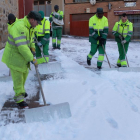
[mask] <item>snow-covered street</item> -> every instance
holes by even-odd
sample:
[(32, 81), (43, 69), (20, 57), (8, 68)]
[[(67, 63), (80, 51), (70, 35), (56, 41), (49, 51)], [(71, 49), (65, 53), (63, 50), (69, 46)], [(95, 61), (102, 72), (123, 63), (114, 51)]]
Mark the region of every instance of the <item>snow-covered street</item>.
[[(63, 72), (54, 74), (54, 75), (46, 80), (42, 81), (43, 88), (47, 102), (54, 104), (65, 102), (69, 102), (72, 115), (72, 117), (67, 119), (53, 120), (49, 122), (31, 123), (11, 123), (5, 126), (3, 122), (0, 122), (0, 140), (30, 140), (28, 139), (36, 140), (139, 140), (140, 138), (140, 72), (129, 72), (107, 71), (103, 71), (99, 73), (93, 70), (96, 68), (97, 63), (98, 51), (92, 60), (91, 66), (86, 65), (86, 58), (90, 50), (90, 44), (86, 38), (77, 39), (68, 37), (69, 38), (62, 38), (61, 50), (54, 50), (50, 49), (50, 54), (55, 54), (60, 62), (63, 70)], [(140, 67), (140, 42), (131, 42), (128, 51), (127, 55), (130, 67)], [(0, 81), (0, 109), (2, 109), (3, 105), (7, 99), (14, 96), (13, 86), (12, 81), (4, 82)], [(106, 52), (110, 61), (112, 69), (115, 67), (118, 56), (117, 43), (114, 41), (107, 41), (106, 48)], [(35, 68), (32, 65), (32, 69), (29, 74), (25, 87), (29, 96), (28, 98), (33, 97), (37, 90), (36, 87), (37, 81), (34, 81)], [(8, 76), (9, 70), (4, 63), (0, 62), (0, 77), (4, 76)], [(106, 57), (103, 63), (103, 68), (109, 68)], [(4, 51), (0, 50), (0, 60)], [(40, 103), (43, 103), (42, 99), (40, 99)], [(52, 48), (51, 41), (50, 43), (50, 48)]]

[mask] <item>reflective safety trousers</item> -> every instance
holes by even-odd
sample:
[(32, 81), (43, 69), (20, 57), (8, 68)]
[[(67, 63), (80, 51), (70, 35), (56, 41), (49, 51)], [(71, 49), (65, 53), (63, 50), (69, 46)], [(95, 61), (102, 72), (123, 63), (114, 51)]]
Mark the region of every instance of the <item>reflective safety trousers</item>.
[(24, 89), (25, 82), (27, 78), (28, 74), (28, 68), (25, 73), (21, 72), (11, 69), (10, 69), (13, 82), (13, 88), (15, 92), (15, 94), (14, 99), (16, 103), (20, 103), (20, 102), (24, 101), (25, 87)]
[[(98, 49), (99, 54), (98, 55), (97, 66), (102, 66), (102, 64), (104, 60), (104, 51), (102, 46), (97, 44), (92, 44), (91, 42), (91, 48), (90, 52), (87, 57), (88, 57), (89, 60), (91, 60), (94, 55), (97, 51)], [(104, 48), (105, 50), (105, 45)]]
[(113, 28), (113, 31), (112, 32), (115, 37), (116, 42), (121, 43), (121, 39), (119, 37), (120, 34), (123, 38), (124, 36), (124, 39), (127, 41), (125, 42), (130, 42), (131, 37), (133, 32), (133, 25), (131, 22), (130, 23), (128, 19), (124, 24), (124, 21), (123, 23), (121, 19), (119, 22), (116, 22)]
[(24, 73), (25, 72), (27, 71), (28, 63), (29, 62), (33, 60), (33, 55), (30, 50), (30, 47), (33, 46), (35, 47), (35, 45), (33, 41), (34, 34), (30, 24), (26, 16), (23, 20), (20, 20), (15, 23), (10, 30), (10, 32), (8, 38), (8, 42), (7, 40), (6, 45), (2, 58), (2, 62), (3, 62), (11, 69), (19, 71)]
[(92, 16), (89, 20), (89, 42), (93, 43), (94, 44), (99, 44), (99, 41), (97, 39), (98, 36), (100, 36), (106, 40), (107, 39), (108, 31), (108, 19), (104, 16), (100, 19), (96, 16), (98, 15), (96, 15)]
[[(129, 47), (129, 43), (128, 42), (124, 44), (124, 50), (122, 44), (117, 42), (119, 54), (119, 57), (117, 61), (117, 64), (119, 64), (123, 67), (127, 66), (126, 58), (125, 54), (127, 54), (128, 48)], [(124, 51), (125, 48), (125, 53)]]
[[(52, 33), (52, 44), (53, 48), (57, 48), (55, 47), (60, 48), (61, 42), (62, 33), (62, 29), (60, 28), (56, 29), (54, 29)], [(57, 42), (56, 40), (57, 37)]]
[[(47, 43), (45, 45), (43, 44), (43, 46), (41, 47), (41, 50), (40, 50), (40, 48), (37, 46), (37, 44), (35, 45), (36, 46), (36, 59), (37, 59), (37, 62), (38, 64), (41, 64), (41, 63), (46, 63), (45, 58), (46, 58), (47, 62), (49, 61), (49, 53), (48, 50), (49, 50), (49, 43)], [(41, 42), (43, 37), (40, 37), (38, 38), (38, 41)], [(41, 50), (43, 51), (44, 57), (43, 57), (43, 55), (41, 54)], [(44, 58), (44, 57), (46, 57)]]

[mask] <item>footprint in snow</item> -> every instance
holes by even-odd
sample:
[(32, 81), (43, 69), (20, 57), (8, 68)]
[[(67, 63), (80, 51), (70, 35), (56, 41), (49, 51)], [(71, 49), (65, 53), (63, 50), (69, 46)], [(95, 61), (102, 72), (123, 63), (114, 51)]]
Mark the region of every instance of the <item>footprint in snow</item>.
[(96, 101), (93, 101), (89, 104), (93, 107), (97, 106), (96, 105)]
[(135, 87), (139, 88), (137, 89), (140, 89), (140, 85), (139, 85)]
[(107, 120), (107, 121), (110, 125), (112, 127), (116, 129), (118, 128), (118, 124), (117, 123), (114, 119), (110, 118), (109, 118), (105, 120)]
[(95, 96), (96, 92), (94, 89), (89, 90), (93, 93), (91, 94), (94, 94)]
[(87, 81), (85, 81), (81, 84), (86, 85), (87, 83)]
[(136, 105), (132, 105), (131, 108), (134, 112), (138, 112), (138, 109)]

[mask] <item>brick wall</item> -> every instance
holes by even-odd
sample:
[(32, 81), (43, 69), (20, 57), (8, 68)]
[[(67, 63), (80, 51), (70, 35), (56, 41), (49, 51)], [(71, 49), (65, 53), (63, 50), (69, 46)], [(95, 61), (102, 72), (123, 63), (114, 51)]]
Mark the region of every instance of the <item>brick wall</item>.
[(65, 3), (73, 3), (73, 0), (65, 0)]
[(94, 5), (92, 5), (88, 2), (77, 4), (79, 3), (73, 3), (73, 0), (65, 0), (65, 34), (70, 34), (70, 14), (80, 14), (85, 13), (85, 9), (88, 8), (90, 8), (90, 13), (95, 13), (97, 8), (100, 7), (102, 7), (105, 13), (106, 11), (108, 15), (107, 17), (109, 22), (109, 37), (113, 37), (111, 33), (113, 27), (115, 23), (115, 22), (119, 20), (119, 16), (115, 16), (114, 14), (114, 10), (140, 10), (140, 0), (137, 0), (136, 5), (136, 7), (126, 7), (125, 8), (124, 3), (123, 1), (111, 2), (110, 3), (112, 4), (112, 8), (113, 9), (109, 10), (107, 4), (108, 6), (108, 2), (98, 2)]
[(7, 23), (8, 15), (9, 13), (13, 13), (17, 18), (18, 16), (18, 0), (0, 0), (0, 49), (2, 49), (4, 47), (7, 40), (8, 33), (7, 28)]
[(57, 5), (59, 6), (59, 10), (60, 10), (64, 12), (64, 0), (52, 0), (52, 5), (51, 3), (52, 9), (52, 13), (54, 10), (54, 6)]

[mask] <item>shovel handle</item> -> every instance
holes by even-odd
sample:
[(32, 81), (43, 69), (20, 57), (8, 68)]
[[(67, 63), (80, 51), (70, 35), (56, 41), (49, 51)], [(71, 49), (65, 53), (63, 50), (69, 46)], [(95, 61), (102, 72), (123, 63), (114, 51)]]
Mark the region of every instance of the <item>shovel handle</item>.
[[(126, 53), (125, 49), (124, 44), (122, 44), (125, 55), (127, 63), (128, 68), (129, 66), (129, 65)], [(122, 38), (121, 41), (122, 43)]]
[(35, 66), (36, 73), (38, 78), (39, 84), (40, 87), (43, 100), (45, 107), (47, 105), (46, 102), (43, 90), (41, 83), (40, 76), (39, 77), (38, 67)]
[(102, 45), (102, 47), (106, 56), (110, 69), (111, 67), (111, 66), (108, 58), (105, 50), (104, 45)]

